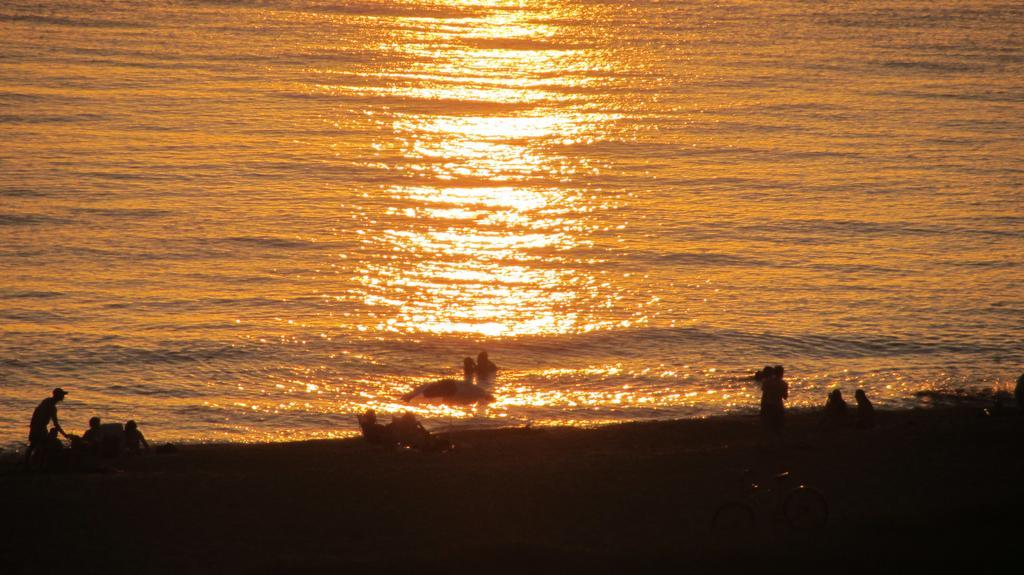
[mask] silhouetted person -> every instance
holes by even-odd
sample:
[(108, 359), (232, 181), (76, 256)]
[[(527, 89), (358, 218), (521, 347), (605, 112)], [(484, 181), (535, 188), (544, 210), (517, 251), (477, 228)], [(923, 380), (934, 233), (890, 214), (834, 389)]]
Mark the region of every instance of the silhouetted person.
[(101, 419), (98, 417), (92, 417), (89, 421), (89, 429), (84, 432), (82, 438), (82, 443), (85, 449), (91, 454), (98, 454), (100, 443), (100, 435)]
[(754, 380), (762, 391), (762, 394), (759, 409), (759, 415), (764, 417), (765, 413), (765, 395), (764, 391), (765, 377), (765, 370), (758, 370), (754, 376)]
[(125, 423), (124, 434), (125, 447), (130, 454), (138, 454), (143, 449), (148, 453), (150, 448), (142, 433), (138, 429), (138, 425), (134, 420), (130, 420)]
[(101, 458), (110, 459), (119, 458), (124, 452), (126, 442), (125, 431), (124, 427), (119, 423), (106, 423), (99, 426), (98, 431), (99, 445), (98, 454)]
[(762, 415), (767, 426), (778, 432), (783, 426), (785, 413), (784, 400), (788, 398), (788, 386), (783, 378), (783, 370), (782, 366), (765, 367), (764, 379), (762, 385)]
[(1024, 409), (1024, 373), (1017, 379), (1014, 394), (1017, 405), (1019, 409)]
[(364, 438), (370, 443), (375, 445), (388, 444), (395, 442), (390, 428), (377, 422), (377, 418), (374, 410), (370, 409), (357, 417)]
[(476, 365), (476, 374), (477, 384), (481, 386), (492, 386), (495, 382), (498, 369), (496, 365), (488, 359), (487, 351), (483, 351), (478, 354)]
[(397, 443), (405, 447), (422, 448), (429, 446), (430, 442), (430, 433), (416, 420), (415, 415), (409, 412), (403, 412), (400, 416), (394, 417), (390, 426), (394, 438)]
[(46, 440), (40, 452), (39, 463), (40, 469), (47, 472), (62, 471), (67, 470), (67, 459), (64, 446), (58, 435), (58, 430), (56, 427), (51, 429), (47, 434)]
[(788, 400), (788, 384), (784, 378), (784, 367), (781, 365), (775, 365), (775, 374), (779, 391), (783, 400)]
[(857, 428), (870, 428), (875, 426), (875, 412), (872, 404), (862, 389), (858, 389), (855, 393), (855, 397), (857, 405)]
[(34, 410), (30, 423), (29, 445), (26, 451), (25, 463), (26, 467), (30, 466), (33, 455), (44, 450), (48, 441), (48, 425), (52, 420), (55, 431), (67, 438), (66, 434), (59, 424), (57, 410), (57, 403), (63, 400), (68, 393), (60, 388), (55, 388), (50, 398), (44, 399)]
[(464, 385), (473, 385), (475, 375), (476, 377), (477, 366), (471, 357), (466, 357), (464, 360)]
[(765, 366), (763, 369), (755, 374), (755, 380), (757, 380), (762, 391), (759, 414), (763, 417), (767, 417), (767, 401), (773, 384), (771, 382), (774, 376), (774, 367), (770, 366)]
[(826, 417), (830, 419), (836, 419), (845, 417), (848, 412), (848, 407), (847, 403), (842, 396), (840, 389), (835, 389), (828, 394), (828, 396), (825, 407)]

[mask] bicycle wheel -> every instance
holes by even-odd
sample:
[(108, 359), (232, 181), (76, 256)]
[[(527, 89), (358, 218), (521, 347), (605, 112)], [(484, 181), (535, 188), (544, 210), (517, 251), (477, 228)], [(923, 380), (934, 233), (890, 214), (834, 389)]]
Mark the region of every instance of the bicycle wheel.
[(783, 503), (783, 513), (786, 523), (794, 530), (807, 531), (823, 527), (827, 521), (828, 515), (828, 506), (825, 497), (818, 491), (805, 486), (799, 486), (789, 493)]
[(748, 533), (754, 529), (756, 522), (755, 510), (749, 505), (738, 501), (731, 501), (725, 503), (718, 508), (713, 516), (712, 529), (714, 533), (723, 535)]

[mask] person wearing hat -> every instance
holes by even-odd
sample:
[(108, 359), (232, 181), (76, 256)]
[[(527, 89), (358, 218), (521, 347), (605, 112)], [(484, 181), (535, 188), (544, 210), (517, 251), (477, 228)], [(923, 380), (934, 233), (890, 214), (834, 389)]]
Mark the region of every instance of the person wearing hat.
[(33, 453), (40, 450), (45, 450), (48, 439), (48, 422), (53, 421), (54, 429), (66, 438), (68, 437), (59, 423), (57, 413), (57, 403), (63, 400), (68, 393), (60, 388), (54, 388), (51, 397), (44, 399), (34, 410), (30, 424), (29, 445), (26, 452), (25, 465), (29, 467)]

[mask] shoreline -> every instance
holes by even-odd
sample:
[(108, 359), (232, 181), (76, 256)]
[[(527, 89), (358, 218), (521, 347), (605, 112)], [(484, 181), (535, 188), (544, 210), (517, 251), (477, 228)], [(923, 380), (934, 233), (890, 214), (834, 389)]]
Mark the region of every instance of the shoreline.
[[(640, 424), (659, 424), (674, 422), (757, 417), (757, 408), (752, 406), (726, 412), (682, 417), (671, 415), (660, 417), (615, 421), (583, 422), (571, 425), (534, 424), (532, 420), (512, 425), (505, 425), (495, 420), (493, 425), (474, 423), (460, 424), (458, 419), (450, 426), (439, 418), (424, 425), (433, 433), (448, 433), (449, 427), (456, 433), (483, 431), (513, 430), (522, 428), (595, 430), (613, 426)], [(878, 409), (884, 412), (898, 413), (922, 410), (977, 409), (992, 408), (996, 399), (1002, 400), (1005, 405), (1012, 406), (1013, 398), (1011, 391), (987, 389), (958, 389), (947, 391), (919, 391), (912, 395), (917, 404)], [(362, 437), (356, 421), (358, 413), (350, 413), (349, 418), (354, 425), (353, 429), (335, 432), (338, 436), (328, 437), (292, 438), (273, 440), (260, 439), (237, 441), (227, 441), (219, 439), (206, 440), (146, 438), (152, 444), (172, 444), (179, 447), (216, 445), (221, 446), (239, 446), (278, 445), (319, 441), (342, 441)], [(8, 459), (22, 452), (28, 445), (24, 438), (0, 445), (0, 470)], [(815, 406), (801, 405), (787, 408), (786, 413), (792, 417), (812, 417), (823, 409), (823, 404)], [(851, 399), (851, 411), (856, 408)], [(426, 421), (417, 414), (419, 421)], [(397, 411), (384, 417), (400, 413)]]
[[(1009, 407), (1003, 415), (986, 416), (974, 406), (878, 412), (876, 429), (822, 429), (820, 412), (789, 413), (781, 439), (765, 432), (756, 414), (618, 424), (589, 429), (558, 427), (514, 428), (454, 431), (452, 452), (430, 453), (370, 446), (361, 438), (254, 444), (187, 444), (173, 454), (135, 458), (106, 473), (26, 474), (4, 462), (0, 476), (8, 502), (9, 532), (0, 537), (0, 559), (18, 572), (47, 572), (41, 561), (51, 561), (55, 571), (91, 569), (111, 573), (338, 573), (355, 568), (460, 572), (580, 567), (597, 572), (666, 564), (738, 570), (772, 557), (799, 570), (819, 568), (821, 561), (861, 551), (880, 563), (964, 560), (976, 565), (1004, 543), (1016, 542), (1023, 505), (1016, 499), (1024, 472), (1024, 416)], [(752, 537), (737, 540), (714, 535), (709, 526), (716, 507), (742, 493), (741, 472), (749, 467), (763, 480), (783, 470), (826, 495), (830, 521), (820, 533), (801, 533), (766, 520)], [(52, 542), (60, 542), (60, 555), (46, 553)]]

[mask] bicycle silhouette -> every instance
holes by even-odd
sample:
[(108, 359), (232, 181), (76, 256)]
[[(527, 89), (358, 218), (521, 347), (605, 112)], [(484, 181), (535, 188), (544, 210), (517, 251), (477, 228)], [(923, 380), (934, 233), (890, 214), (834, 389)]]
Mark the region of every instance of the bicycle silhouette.
[(774, 476), (775, 484), (770, 487), (763, 486), (752, 479), (753, 475), (749, 469), (743, 473), (744, 483), (748, 486), (741, 498), (725, 502), (717, 508), (712, 521), (712, 531), (719, 534), (738, 533), (751, 531), (766, 518), (777, 523), (782, 523), (795, 530), (802, 531), (809, 531), (823, 527), (828, 520), (828, 506), (826, 498), (817, 489), (801, 484), (789, 488), (791, 474), (787, 471)]

